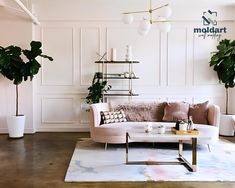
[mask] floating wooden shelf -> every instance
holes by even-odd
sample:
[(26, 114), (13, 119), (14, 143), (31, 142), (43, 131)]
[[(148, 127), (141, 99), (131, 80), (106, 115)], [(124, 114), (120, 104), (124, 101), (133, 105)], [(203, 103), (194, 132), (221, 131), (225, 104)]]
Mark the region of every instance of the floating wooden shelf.
[(104, 94), (104, 96), (140, 96), (137, 94)]
[(136, 63), (140, 63), (137, 61), (95, 61), (95, 63), (104, 64), (102, 63), (107, 64), (127, 64)]
[(126, 77), (128, 78), (124, 77), (103, 77), (103, 79), (129, 79), (127, 80), (132, 79), (139, 79), (139, 77)]

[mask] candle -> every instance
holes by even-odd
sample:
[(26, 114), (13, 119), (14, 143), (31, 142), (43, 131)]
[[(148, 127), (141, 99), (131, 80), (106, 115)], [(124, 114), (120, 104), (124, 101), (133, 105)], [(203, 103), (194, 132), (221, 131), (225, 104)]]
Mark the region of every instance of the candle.
[(116, 61), (116, 48), (111, 48), (111, 59), (110, 57), (111, 61)]

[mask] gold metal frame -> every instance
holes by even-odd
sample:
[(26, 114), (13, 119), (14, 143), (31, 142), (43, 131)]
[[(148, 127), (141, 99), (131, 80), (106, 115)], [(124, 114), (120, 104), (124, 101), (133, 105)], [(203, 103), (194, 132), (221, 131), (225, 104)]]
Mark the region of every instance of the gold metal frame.
[(152, 0), (150, 0), (150, 6), (149, 10), (144, 10), (129, 12), (125, 12), (122, 14), (129, 14), (144, 13), (149, 13), (149, 20), (151, 24), (158, 22), (169, 22), (167, 21), (161, 21), (153, 20), (153, 12), (162, 8), (165, 7), (169, 6), (169, 4), (166, 4), (162, 6), (156, 8), (152, 8)]
[(181, 140), (179, 140), (179, 148), (178, 152), (179, 154), (178, 161), (167, 162), (151, 161), (129, 161), (128, 157), (129, 147), (129, 141), (128, 141), (130, 137), (127, 131), (126, 136), (126, 164), (129, 165), (184, 165), (188, 170), (192, 172), (196, 172), (197, 162), (197, 139), (196, 137), (192, 137), (192, 164), (191, 164), (184, 158), (182, 154), (183, 150), (183, 141)]

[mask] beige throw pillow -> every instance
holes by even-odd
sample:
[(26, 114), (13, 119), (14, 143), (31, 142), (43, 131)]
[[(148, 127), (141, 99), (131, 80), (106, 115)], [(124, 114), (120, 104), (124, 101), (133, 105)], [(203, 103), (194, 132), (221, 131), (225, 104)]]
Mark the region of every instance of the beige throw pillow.
[(193, 123), (200, 124), (208, 124), (208, 118), (207, 120), (208, 112), (208, 105), (209, 101), (205, 101), (207, 102), (201, 103), (190, 105), (189, 110), (189, 116), (192, 116)]
[(187, 121), (188, 119), (189, 104), (185, 102), (171, 102), (166, 104), (164, 111), (163, 121), (170, 122), (177, 122), (175, 121), (180, 120)]

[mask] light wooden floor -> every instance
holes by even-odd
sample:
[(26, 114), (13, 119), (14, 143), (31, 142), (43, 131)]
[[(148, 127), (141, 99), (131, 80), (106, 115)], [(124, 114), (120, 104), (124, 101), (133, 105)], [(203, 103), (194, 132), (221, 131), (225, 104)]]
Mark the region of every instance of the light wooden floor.
[[(122, 183), (118, 182), (114, 183), (64, 183), (64, 177), (73, 152), (77, 139), (86, 137), (90, 137), (88, 133), (37, 133), (33, 135), (25, 135), (24, 139), (14, 140), (8, 139), (8, 135), (0, 135), (0, 188), (74, 188), (88, 188), (92, 187), (97, 188), (97, 187), (108, 188), (153, 188), (158, 187), (167, 188), (171, 187), (176, 188), (185, 188), (183, 187), (198, 188), (204, 187), (209, 188), (216, 188), (220, 187), (225, 188), (235, 188), (235, 182), (136, 182)], [(235, 143), (235, 137), (230, 137), (227, 139)]]

